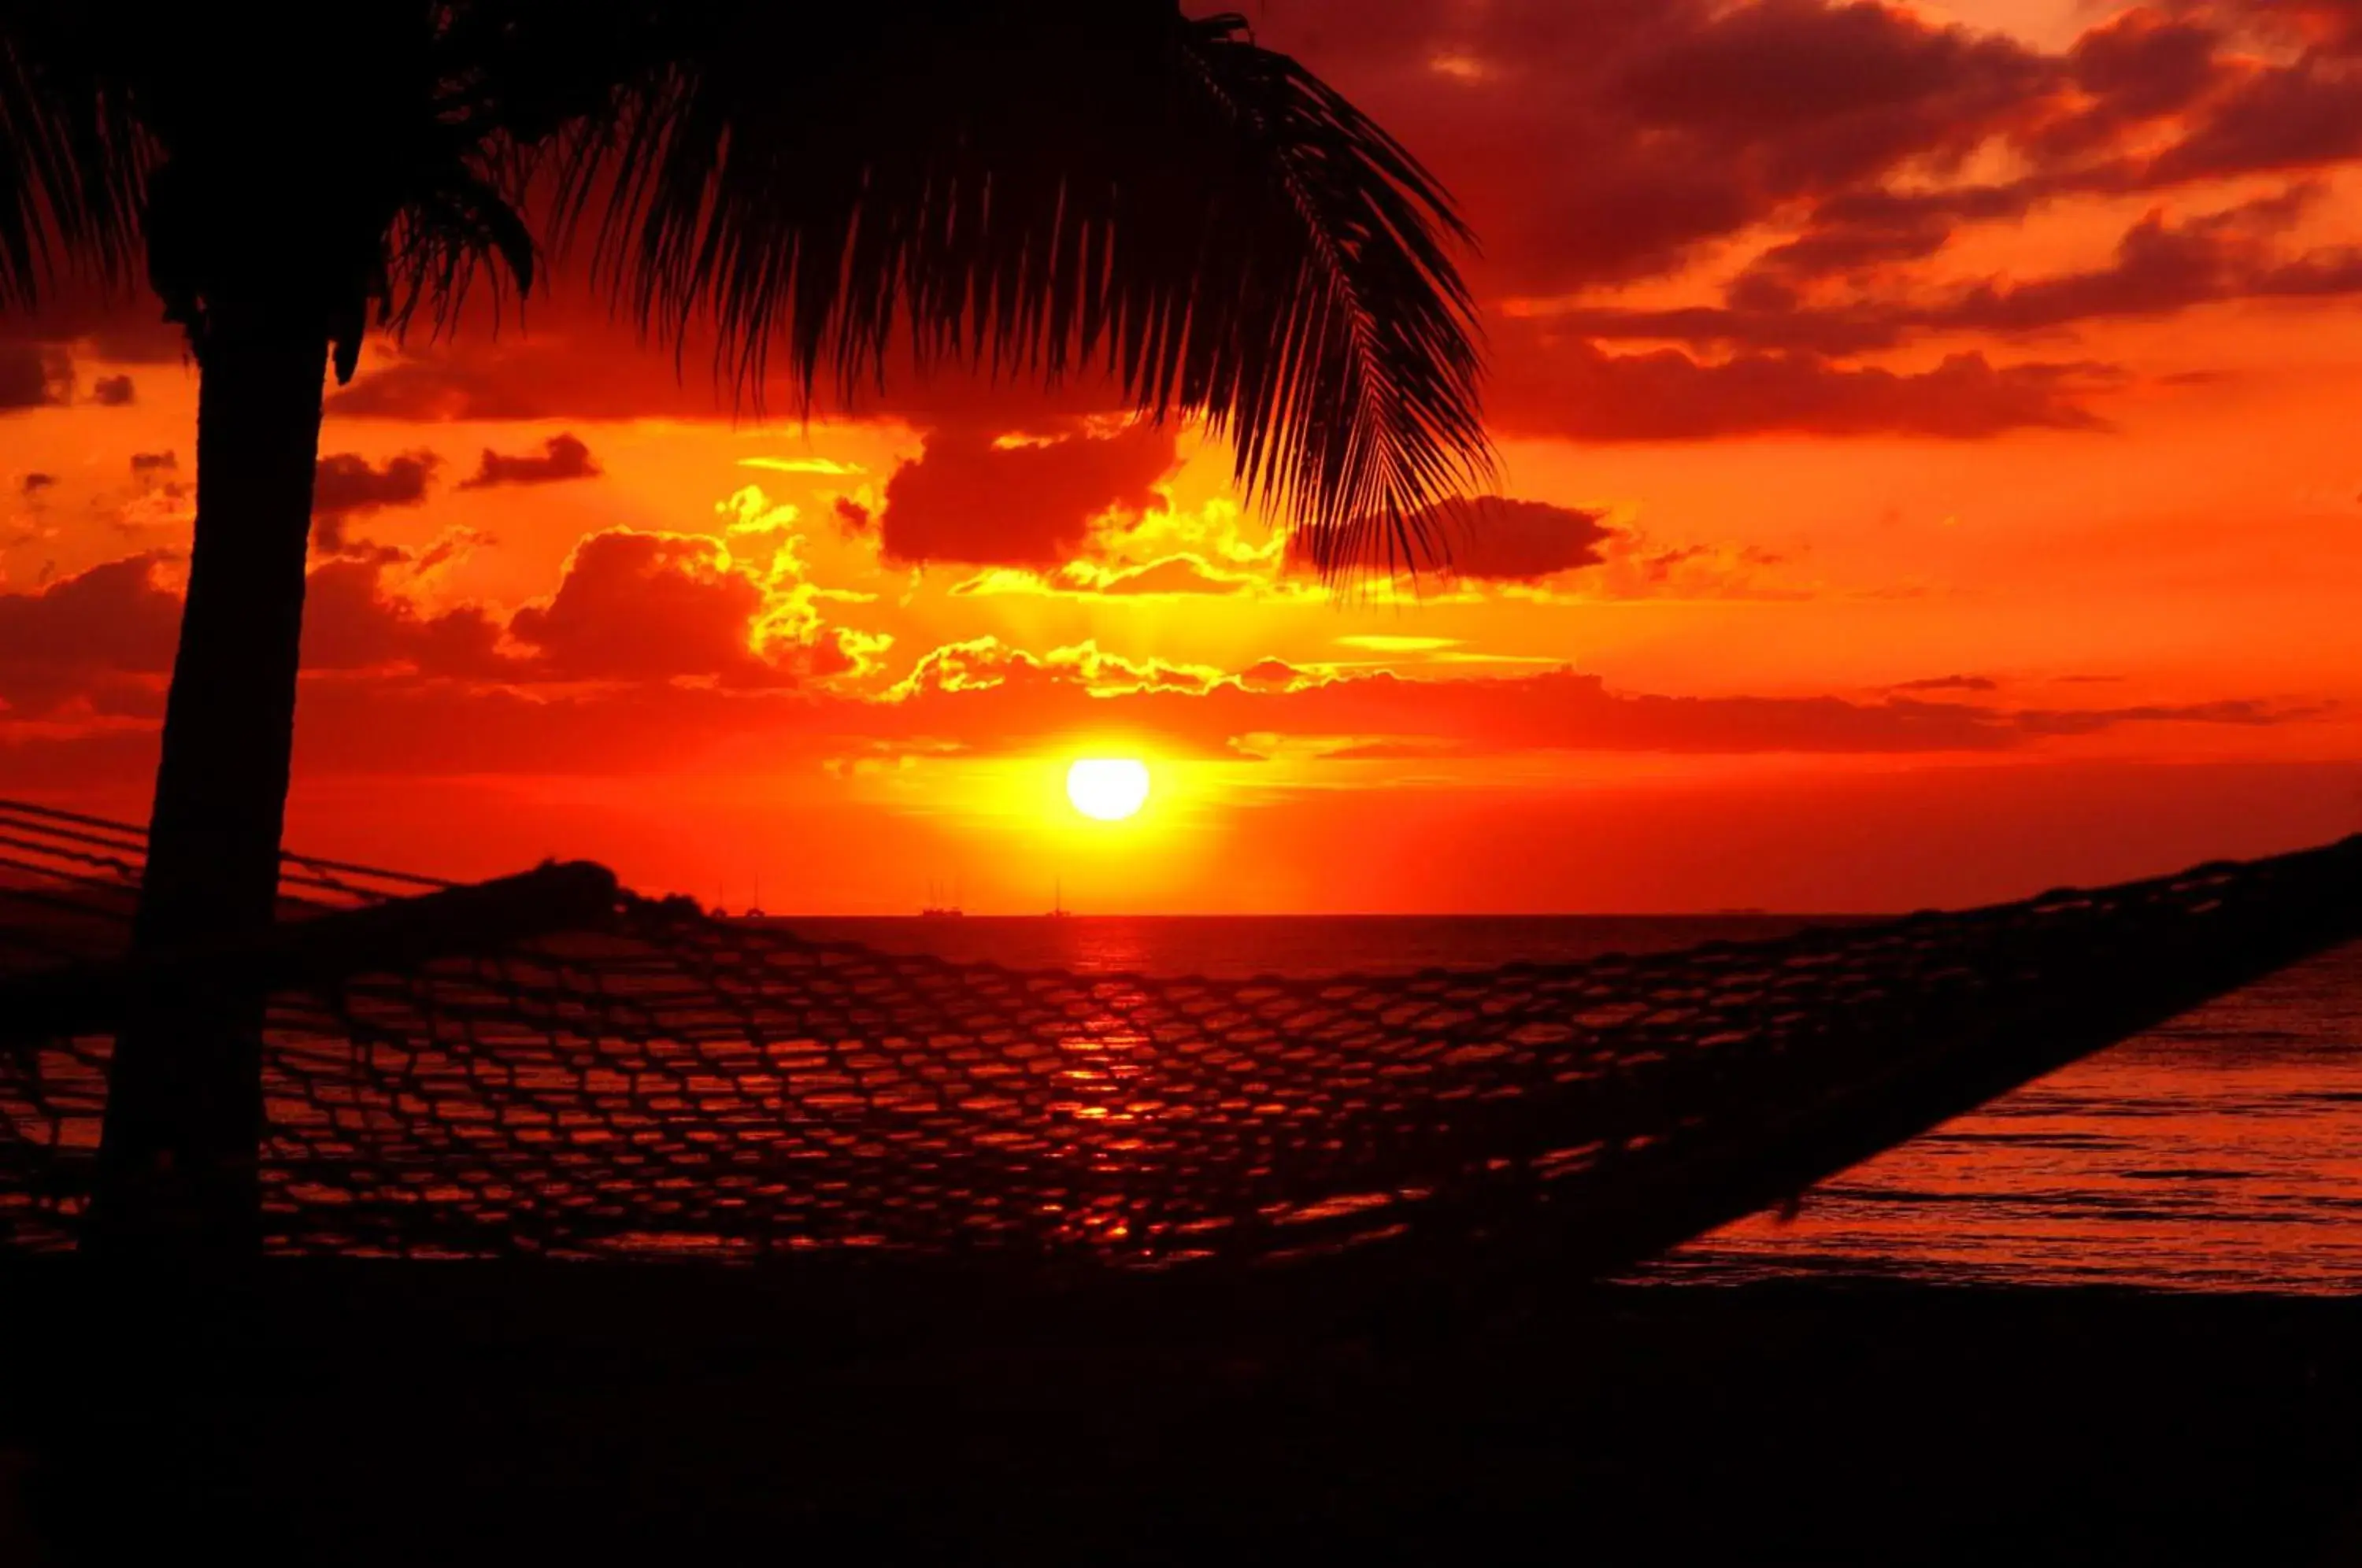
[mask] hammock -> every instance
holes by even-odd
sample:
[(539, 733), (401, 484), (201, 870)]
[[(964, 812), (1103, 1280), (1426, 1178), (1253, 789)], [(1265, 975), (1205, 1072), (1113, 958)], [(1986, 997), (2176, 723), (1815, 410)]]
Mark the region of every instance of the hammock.
[(70, 1251), (87, 1199), (113, 1029), (125, 995), (178, 962), (209, 974), (237, 966), (270, 990), (262, 1165), (267, 1252), (317, 1256), (900, 1260), (976, 1274), (1224, 1279), (1237, 1272), (1534, 1270), (1597, 1277), (1797, 1193), (1849, 1165), (2063, 1065), (2356, 934), (2362, 917), (2362, 842), (1972, 911), (1807, 930), (1782, 940), (1475, 972), (1234, 980), (1090, 977), (886, 954), (630, 896), (598, 867), (558, 866), (470, 889), (291, 856), (283, 878), (288, 914), (269, 943), (129, 966), (119, 955), (143, 843), (130, 826), (0, 801), (0, 1254)]

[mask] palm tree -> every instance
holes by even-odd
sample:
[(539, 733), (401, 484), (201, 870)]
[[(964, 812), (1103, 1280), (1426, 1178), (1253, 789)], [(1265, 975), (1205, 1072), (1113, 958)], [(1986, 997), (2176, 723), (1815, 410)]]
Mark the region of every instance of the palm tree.
[[(895, 367), (952, 363), (1043, 381), (1105, 374), (1141, 414), (1195, 417), (1233, 444), (1241, 488), (1295, 524), (1298, 547), (1330, 572), (1428, 547), (1424, 519), (1485, 466), (1470, 303), (1449, 251), (1467, 236), (1440, 188), (1407, 150), (1297, 62), (1256, 46), (1237, 16), (1189, 19), (1169, 0), (382, 0), (279, 8), (254, 23), (184, 0), (0, 0), (0, 306), (33, 307), (68, 274), (123, 286), (141, 265), (200, 370), (196, 525), (134, 945), (148, 952), (258, 935), (272, 919), (293, 724), (310, 505), (326, 370), (348, 379), (368, 329), (447, 324), (472, 285), (523, 293), (545, 254), (572, 248), (613, 305), (660, 342), (712, 331), (719, 378), (744, 398), (780, 385), (803, 407), (819, 386), (856, 393)], [(256, 1228), (259, 998), (151, 998), (118, 1041), (94, 1234), (116, 1244), (250, 1248)]]

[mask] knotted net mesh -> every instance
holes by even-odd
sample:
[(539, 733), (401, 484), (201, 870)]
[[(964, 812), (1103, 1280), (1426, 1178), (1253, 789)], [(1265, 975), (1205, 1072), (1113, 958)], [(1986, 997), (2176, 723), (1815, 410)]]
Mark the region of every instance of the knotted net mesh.
[[(421, 879), (290, 857), (286, 929), (320, 938), (273, 975), (264, 1051), (266, 1247), (294, 1254), (766, 1258), (822, 1251), (1172, 1268), (1212, 1259), (1270, 1263), (1417, 1241), (1548, 1234), (1592, 1267), (1617, 1266), (1759, 1206), (2004, 1088), (2356, 933), (2362, 840), (2317, 851), (1980, 911), (1808, 930), (1781, 941), (1462, 972), (1218, 980), (1031, 972), (800, 939), (788, 924), (725, 920), (617, 892), (489, 936)], [(0, 1252), (69, 1250), (85, 1206), (106, 1090), (108, 1001), (131, 970), (97, 962), (121, 947), (140, 859), (137, 830), (28, 806), (0, 809)]]

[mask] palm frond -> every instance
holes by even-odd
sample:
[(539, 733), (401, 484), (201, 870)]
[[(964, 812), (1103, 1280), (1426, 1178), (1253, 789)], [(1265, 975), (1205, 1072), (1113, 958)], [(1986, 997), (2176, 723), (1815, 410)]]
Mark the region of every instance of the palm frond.
[(516, 139), (484, 60), (506, 9), (498, 0), (348, 0), (274, 17), (267, 47), (204, 8), (147, 0), (142, 5), (89, 7), (116, 24), (93, 50), (157, 151), (141, 209), (149, 282), (203, 356), (212, 317), (231, 299), (266, 300), (273, 308), (319, 315), (332, 343), (338, 379), (348, 378), (371, 324), (402, 328), (424, 315), (439, 326), (453, 317), (476, 281), (488, 275), (495, 290), (530, 286), (536, 255), (520, 206), (532, 160)]
[(0, 7), (0, 308), (28, 308), (51, 291), (63, 274), (79, 274), (110, 287), (136, 276), (142, 252), (141, 213), (150, 152), (124, 96), (104, 79), (87, 48), (87, 30), (69, 25), (66, 6), (20, 3)]
[(1487, 469), (1471, 303), (1450, 251), (1469, 237), (1435, 180), (1385, 132), (1294, 61), (1254, 45), (1235, 16), (1190, 21), (1167, 0), (874, 0), (824, 11), (748, 1), (669, 7), (649, 0), (640, 58), (598, 111), (580, 116), (558, 155), (559, 227), (589, 233), (601, 275), (643, 326), (679, 342), (701, 318), (720, 328), (721, 372), (755, 396), (780, 368), (803, 398), (827, 377), (848, 397), (877, 384), (902, 347), (921, 368), (950, 361), (1053, 381), (1087, 370), (1112, 374), (1132, 406), (1154, 419), (1194, 414), (1233, 445), (1242, 488), (1296, 524), (1297, 547), (1328, 572), (1433, 555), (1442, 543), (1420, 521)]

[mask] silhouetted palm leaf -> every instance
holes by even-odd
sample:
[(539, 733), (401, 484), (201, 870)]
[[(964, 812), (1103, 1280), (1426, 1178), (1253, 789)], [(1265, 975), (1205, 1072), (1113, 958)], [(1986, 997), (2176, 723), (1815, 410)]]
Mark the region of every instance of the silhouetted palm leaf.
[(1440, 189), (1403, 147), (1294, 61), (1248, 42), (1237, 17), (1189, 21), (1166, 0), (867, 0), (835, 10), (746, 3), (616, 10), (571, 50), (584, 82), (600, 81), (602, 54), (640, 62), (616, 77), (603, 110), (577, 117), (560, 157), (561, 219), (588, 218), (602, 273), (641, 323), (677, 341), (702, 314), (719, 326), (726, 375), (758, 396), (778, 352), (801, 393), (827, 374), (848, 394), (881, 379), (892, 352), (1051, 378), (1110, 370), (1131, 403), (1153, 417), (1193, 413), (1233, 443), (1242, 487), (1295, 516), (1301, 552), (1326, 570), (1431, 554), (1438, 544), (1419, 520), (1485, 466), (1469, 300), (1446, 247), (1467, 237)]
[(30, 14), (0, 24), (0, 307), (29, 307), (53, 289), (61, 272), (80, 272), (108, 287), (132, 275), (143, 253), (142, 193), (150, 150), (122, 95), (104, 91), (92, 60)]

